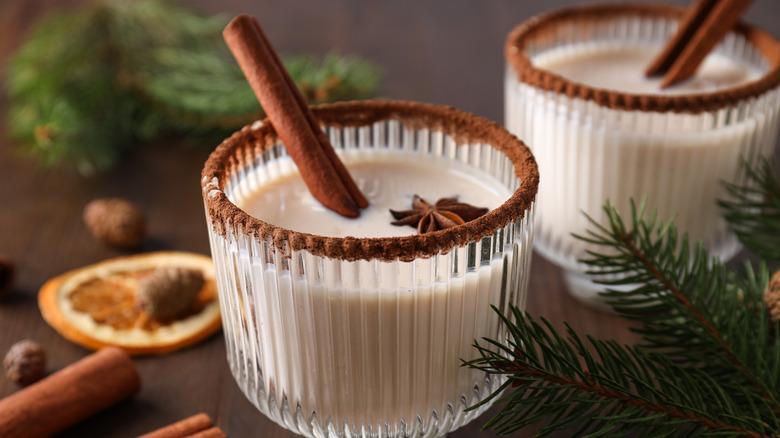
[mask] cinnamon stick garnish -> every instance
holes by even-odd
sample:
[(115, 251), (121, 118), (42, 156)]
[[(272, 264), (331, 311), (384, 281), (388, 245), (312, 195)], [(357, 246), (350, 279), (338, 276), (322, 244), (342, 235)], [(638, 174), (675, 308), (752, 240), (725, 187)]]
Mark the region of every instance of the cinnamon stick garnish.
[(52, 436), (131, 396), (140, 389), (140, 377), (136, 368), (128, 355), (121, 349), (114, 347), (106, 347), (37, 382), (5, 398), (0, 401), (0, 437), (11, 437), (42, 438)]
[(184, 419), (177, 422), (156, 430), (140, 436), (137, 438), (181, 438), (188, 437), (194, 434), (213, 428), (213, 423), (209, 416), (203, 412)]
[(754, 0), (698, 0), (686, 13), (680, 23), (676, 32), (663, 49), (646, 70), (646, 76), (665, 75), (660, 87), (665, 88), (678, 83), (692, 77), (701, 63), (711, 51), (736, 24), (741, 16)]
[(362, 193), (344, 165), (338, 157), (324, 132), (320, 127), (318, 121), (309, 107), (303, 95), (298, 88), (276, 52), (256, 19), (252, 18), (251, 21), (254, 26), (268, 48), (287, 85), (292, 92), (299, 106), (306, 117), (310, 127), (317, 137), (319, 145), (325, 153), (355, 202), (361, 208), (366, 208), (368, 205), (368, 201)]
[(223, 36), (280, 138), (299, 170), (302, 178), (312, 195), (326, 207), (346, 217), (357, 217), (360, 213), (359, 207), (365, 207), (369, 204), (339, 159), (309, 108), (256, 20), (252, 17), (243, 14), (234, 18), (223, 32)]

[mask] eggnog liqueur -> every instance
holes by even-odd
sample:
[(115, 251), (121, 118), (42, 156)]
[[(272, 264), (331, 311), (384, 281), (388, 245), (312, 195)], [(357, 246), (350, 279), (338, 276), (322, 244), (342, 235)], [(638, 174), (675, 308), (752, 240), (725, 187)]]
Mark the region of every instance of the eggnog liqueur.
[[(306, 277), (279, 282), (274, 275), (265, 275), (255, 313), (264, 328), (257, 334), (266, 392), (286, 400), (293, 410), (298, 405), (302, 412), (316, 412), (320, 420), (340, 424), (347, 419), (375, 427), (389, 420), (427, 418), (434, 409), (441, 416), (456, 401), (473, 393), (473, 386), (485, 378), (478, 372), (462, 366), (461, 359), (475, 358), (474, 339), (490, 336), (497, 320), (489, 305), (501, 302), (503, 263), (500, 258), (455, 278), (422, 286), (415, 279), (433, 261), (416, 261), (405, 266), (377, 261), (373, 269), (359, 270), (358, 279), (343, 273), (339, 287), (312, 283)], [(457, 196), (459, 201), (493, 210), (507, 200), (513, 192), (487, 173), (450, 159), (432, 158), (422, 154), (373, 152), (345, 154), (341, 158), (370, 203), (357, 219), (347, 219), (325, 208), (311, 196), (291, 161), (285, 164), (272, 181), (266, 181), (254, 192), (232, 200), (250, 215), (279, 227), (326, 236), (385, 237), (417, 234), (414, 227), (390, 225), (394, 219), (389, 210), (409, 210), (415, 193), (433, 204), (440, 198)], [(375, 263), (371, 261), (357, 261), (359, 265)]]
[(556, 73), (572, 81), (593, 87), (635, 94), (664, 94), (668, 95), (712, 92), (741, 85), (758, 79), (762, 75), (759, 70), (746, 64), (737, 62), (717, 53), (712, 53), (706, 57), (693, 77), (676, 85), (662, 89), (660, 85), (663, 77), (646, 77), (644, 71), (660, 51), (660, 46), (649, 44), (601, 43), (586, 43), (562, 47), (542, 53), (533, 59), (534, 66)]
[[(686, 114), (670, 115), (665, 122), (660, 122), (653, 112), (601, 114), (589, 109), (578, 115), (572, 106), (566, 110), (567, 118), (536, 116), (532, 135), (518, 128), (519, 119), (513, 118), (507, 121), (509, 129), (529, 143), (540, 165), (542, 201), (537, 221), (541, 229), (541, 246), (545, 247), (545, 230), (552, 230), (558, 240), (577, 249), (576, 258), (584, 256), (584, 243), (574, 238), (571, 233), (583, 234), (589, 225), (582, 211), (599, 218), (602, 205), (608, 200), (625, 214), (630, 211), (628, 200), (647, 198), (650, 207), (658, 209), (659, 217), (667, 219), (674, 217), (678, 228), (690, 233), (692, 240), (712, 244), (712, 239), (728, 232), (715, 200), (724, 195), (721, 180), (734, 181), (740, 156), (746, 152), (755, 132), (753, 123), (742, 123), (724, 127), (713, 126), (714, 122)], [(660, 45), (593, 42), (564, 46), (541, 53), (532, 59), (536, 67), (558, 74), (571, 81), (598, 88), (628, 93), (666, 95), (714, 92), (756, 80), (762, 73), (757, 69), (715, 53), (709, 54), (693, 78), (666, 89), (660, 89), (661, 77), (645, 77), (644, 70), (660, 50)], [(545, 102), (528, 108), (540, 114), (546, 114)], [(758, 128), (772, 130), (772, 125), (768, 124)], [(571, 123), (570, 118), (579, 119), (577, 124)], [(703, 124), (711, 127), (702, 131)]]
[[(601, 207), (608, 201), (626, 217), (631, 211), (629, 201), (647, 199), (647, 212), (655, 210), (662, 220), (674, 219), (677, 229), (688, 232), (691, 241), (703, 242), (713, 254), (729, 259), (740, 247), (728, 229), (716, 201), (726, 196), (722, 181), (741, 183), (740, 160), (771, 152), (776, 125), (760, 117), (737, 120), (731, 110), (689, 112), (627, 110), (605, 107), (585, 99), (538, 89), (519, 80), (516, 72), (508, 71), (507, 77), (505, 122), (508, 129), (529, 144), (538, 162), (541, 179), (536, 222), (535, 247), (541, 254), (565, 267), (570, 290), (574, 296), (597, 307), (601, 307), (600, 287), (590, 284), (579, 259), (587, 258), (587, 250), (599, 250), (572, 235), (585, 235), (592, 226), (584, 213), (604, 225), (608, 221)], [(611, 92), (654, 96), (705, 95), (740, 86), (760, 79), (767, 70), (716, 50), (708, 55), (693, 77), (671, 87), (661, 88), (662, 77), (646, 77), (644, 72), (663, 47), (656, 41), (593, 40), (572, 42), (527, 54), (534, 67), (557, 75), (568, 81), (570, 86), (582, 85)]]
[(434, 159), (425, 155), (366, 153), (344, 158), (351, 175), (369, 201), (369, 207), (362, 210), (359, 219), (346, 218), (325, 208), (311, 194), (295, 169), (290, 165), (286, 173), (244, 199), (237, 200), (237, 205), (253, 216), (276, 226), (300, 232), (333, 237), (343, 237), (350, 236), (359, 238), (405, 236), (417, 233), (414, 227), (392, 225), (393, 218), (388, 210), (410, 210), (413, 196), (418, 195), (433, 205), (439, 198), (456, 197), (459, 201), (492, 210), (508, 199), (511, 194), (506, 187), (486, 173), (449, 160)]

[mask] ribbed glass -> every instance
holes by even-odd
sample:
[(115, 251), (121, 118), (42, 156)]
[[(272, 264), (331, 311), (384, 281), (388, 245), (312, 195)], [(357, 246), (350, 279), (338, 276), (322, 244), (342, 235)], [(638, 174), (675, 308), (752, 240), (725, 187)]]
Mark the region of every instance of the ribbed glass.
[[(592, 246), (574, 237), (572, 233), (583, 234), (591, 227), (583, 211), (603, 225), (607, 220), (602, 208), (607, 199), (625, 216), (630, 214), (629, 199), (641, 200), (646, 195), (649, 212), (656, 208), (660, 219), (669, 220), (676, 216), (675, 223), (680, 230), (688, 232), (692, 240), (703, 242), (713, 254), (727, 260), (741, 248), (738, 241), (728, 229), (715, 200), (727, 198), (722, 181), (745, 184), (745, 174), (740, 164), (741, 157), (754, 164), (760, 156), (771, 155), (777, 138), (780, 90), (773, 89), (760, 96), (718, 110), (695, 113), (630, 111), (602, 107), (594, 102), (539, 89), (518, 80), (518, 74), (508, 62), (505, 78), (505, 126), (530, 146), (537, 160), (541, 177), (536, 246), (541, 254), (564, 268), (571, 294), (587, 303), (598, 307), (603, 305), (597, 294), (603, 288), (591, 282), (582, 274), (586, 268), (578, 262)], [(531, 60), (551, 50), (562, 48), (573, 51), (595, 44), (664, 44), (676, 27), (676, 22), (668, 19), (631, 17), (592, 22), (563, 23), (555, 31), (544, 33), (525, 47)], [(716, 48), (716, 52), (766, 71), (769, 67), (762, 55), (740, 35), (732, 33)]]
[[(316, 256), (305, 250), (287, 252), (230, 222), (218, 223), (208, 217), (209, 234), (216, 270), (229, 365), (242, 391), (259, 410), (282, 426), (308, 437), (438, 437), (472, 420), (488, 407), (464, 413), (464, 409), (484, 398), (502, 384), (503, 379), (461, 366), (462, 361), (477, 357), (473, 342), (483, 338), (504, 339), (506, 334), (491, 305), (507, 313), (511, 304), (524, 308), (531, 258), (534, 207), (525, 216), (483, 238), (434, 256), (408, 262), (371, 260), (347, 261)], [(475, 167), (490, 173), (512, 191), (519, 186), (511, 161), (487, 144), (460, 144), (447, 134), (387, 119), (364, 127), (325, 127), (336, 150), (345, 157), (355, 153), (407, 154), (410, 160), (421, 153)], [(285, 173), (284, 166), (291, 165), (284, 148), (277, 144), (260, 155), (244, 160), (249, 166), (234, 169), (229, 183), (221, 188), (232, 202)]]

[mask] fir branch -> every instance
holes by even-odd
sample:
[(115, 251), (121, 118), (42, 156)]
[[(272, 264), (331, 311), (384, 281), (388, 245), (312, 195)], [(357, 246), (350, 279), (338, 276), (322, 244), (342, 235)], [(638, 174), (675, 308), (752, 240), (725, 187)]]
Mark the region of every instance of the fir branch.
[[(221, 16), (205, 17), (164, 0), (100, 0), (75, 10), (56, 13), (39, 23), (22, 46), (11, 58), (6, 73), (9, 98), (9, 134), (44, 165), (66, 165), (86, 175), (110, 168), (125, 153), (140, 143), (164, 132), (172, 131), (194, 135), (212, 144), (229, 133), (263, 116), (263, 111), (220, 36), (228, 20)], [(329, 54), (320, 61), (306, 55), (286, 59), (285, 64), (312, 104), (370, 97), (376, 89), (380, 72), (376, 67), (362, 59)]]
[[(684, 436), (770, 437), (777, 423), (768, 424), (757, 414), (768, 409), (764, 406), (747, 406), (738, 403), (737, 399), (752, 397), (751, 389), (726, 387), (699, 369), (680, 366), (663, 354), (649, 352), (636, 347), (621, 346), (613, 341), (602, 341), (591, 338), (583, 339), (567, 326), (566, 338), (557, 333), (545, 319), (540, 323), (512, 306), (512, 319), (496, 310), (509, 330), (511, 338), (506, 344), (485, 339), (489, 346), (475, 345), (481, 357), (464, 364), (491, 374), (504, 374), (509, 378), (502, 387), (472, 410), (496, 398), (503, 404), (501, 411), (484, 426), (501, 434), (511, 433), (531, 424), (546, 422), (535, 436), (543, 437), (557, 430), (572, 430), (572, 436), (643, 436), (666, 437), (684, 432)], [(502, 392), (509, 387), (513, 389), (501, 398)], [(757, 405), (767, 404), (762, 399)]]
[(555, 430), (573, 430), (573, 436), (723, 436), (776, 437), (780, 431), (780, 330), (766, 306), (764, 293), (770, 276), (765, 264), (747, 265), (742, 275), (730, 271), (700, 245), (690, 246), (686, 233), (679, 235), (672, 222), (660, 222), (654, 213), (646, 215), (644, 203), (632, 204), (630, 221), (623, 221), (618, 211), (608, 204), (604, 207), (608, 221), (603, 226), (591, 220), (594, 229), (579, 237), (596, 246), (585, 261), (601, 284), (630, 291), (610, 290), (605, 294), (615, 310), (640, 324), (634, 330), (642, 336), (643, 344), (631, 347), (589, 338), (585, 341), (567, 326), (566, 338), (560, 335), (543, 319), (541, 324), (514, 308), (512, 318), (501, 316), (511, 338), (505, 341), (485, 340), (486, 346), (475, 344), (481, 357), (466, 365), (509, 378), (504, 385), (482, 403), (495, 400), (505, 403), (498, 415), (485, 426), (504, 434), (534, 423), (545, 422), (536, 436), (544, 436)]
[[(10, 99), (9, 112), (9, 132), (12, 137), (23, 142), (27, 151), (47, 166), (66, 160), (83, 173), (90, 173), (115, 163), (123, 150), (138, 141), (134, 130), (128, 130), (128, 125), (143, 118), (142, 105), (132, 94), (115, 86), (113, 80), (117, 73), (110, 48), (106, 45), (99, 12), (91, 9), (88, 13), (63, 13), (45, 20), (38, 26), (29, 40), (10, 60), (7, 85)], [(100, 139), (110, 138), (113, 142), (105, 145)], [(117, 131), (128, 135), (113, 136)]]
[(747, 182), (743, 185), (724, 183), (731, 199), (719, 201), (725, 217), (734, 232), (746, 247), (766, 261), (780, 262), (780, 161), (773, 162), (768, 158), (763, 158), (761, 162), (756, 168), (752, 168), (742, 161), (746, 172)]
[[(730, 375), (729, 387), (751, 386), (766, 401), (773, 411), (764, 413), (765, 418), (780, 414), (780, 405), (774, 387), (767, 383), (768, 371), (780, 367), (780, 361), (775, 355), (765, 356), (767, 352), (780, 351), (780, 339), (773, 335), (767, 311), (756, 313), (749, 309), (763, 309), (763, 291), (768, 281), (768, 271), (762, 266), (757, 273), (750, 266), (746, 267), (749, 280), (744, 280), (729, 272), (717, 258), (710, 258), (706, 249), (698, 244), (690, 251), (686, 234), (678, 243), (676, 228), (670, 223), (657, 225), (653, 214), (648, 222), (644, 220), (644, 203), (637, 208), (632, 201), (631, 229), (627, 229), (616, 209), (608, 204), (604, 207), (610, 224), (605, 228), (590, 220), (597, 230), (588, 233), (587, 241), (605, 249), (599, 253), (591, 252), (585, 263), (595, 268), (592, 274), (603, 268), (621, 271), (621, 276), (599, 282), (612, 286), (634, 286), (634, 290), (627, 292), (608, 291), (605, 295), (617, 311), (642, 325), (634, 330), (642, 336), (646, 347), (662, 350), (671, 358), (686, 366), (698, 368), (710, 375)], [(751, 334), (751, 340), (744, 339), (746, 332)]]

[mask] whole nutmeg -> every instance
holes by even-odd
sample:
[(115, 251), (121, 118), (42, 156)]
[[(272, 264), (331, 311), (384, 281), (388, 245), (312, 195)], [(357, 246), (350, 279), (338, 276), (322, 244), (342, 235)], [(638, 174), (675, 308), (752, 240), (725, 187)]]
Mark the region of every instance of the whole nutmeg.
[(202, 271), (191, 269), (170, 267), (157, 269), (139, 281), (137, 292), (137, 303), (152, 317), (159, 320), (168, 320), (175, 319), (187, 313), (192, 307), (205, 282)]
[(107, 244), (118, 248), (129, 249), (137, 247), (142, 241), (145, 236), (146, 226), (143, 212), (134, 204), (124, 199), (118, 198), (101, 198), (89, 202), (84, 209), (83, 216), (85, 224), (95, 237)]
[(13, 286), (15, 278), (15, 266), (12, 260), (0, 253), (0, 298), (1, 298), (10, 291)]
[(36, 342), (29, 340), (22, 340), (11, 346), (4, 359), (3, 363), (6, 373), (6, 377), (11, 381), (21, 386), (28, 385), (39, 380), (44, 376), (46, 369), (46, 357), (43, 348)]

